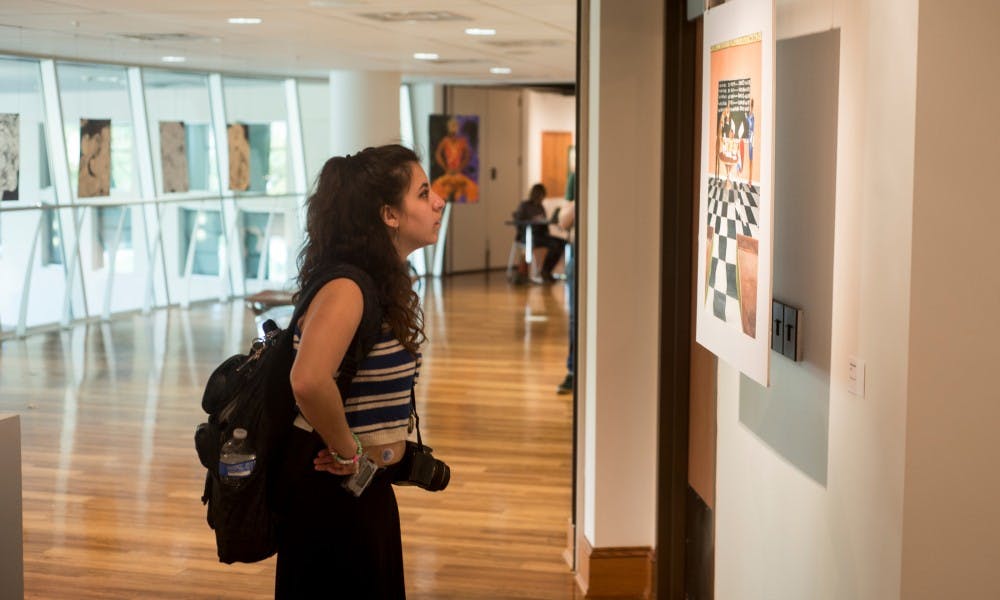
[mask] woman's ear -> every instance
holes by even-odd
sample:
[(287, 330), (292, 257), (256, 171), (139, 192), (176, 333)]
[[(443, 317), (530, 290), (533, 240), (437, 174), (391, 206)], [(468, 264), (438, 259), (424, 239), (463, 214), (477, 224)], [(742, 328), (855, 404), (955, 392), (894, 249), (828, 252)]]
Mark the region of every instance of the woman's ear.
[(399, 220), (395, 209), (388, 205), (383, 205), (381, 209), (381, 214), (383, 222), (390, 228), (399, 228)]

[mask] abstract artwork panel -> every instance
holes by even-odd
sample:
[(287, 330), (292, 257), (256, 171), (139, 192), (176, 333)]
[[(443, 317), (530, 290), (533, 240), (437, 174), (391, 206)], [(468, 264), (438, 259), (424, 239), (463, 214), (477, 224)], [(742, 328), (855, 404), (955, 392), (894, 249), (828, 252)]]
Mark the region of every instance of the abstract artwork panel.
[(730, 0), (707, 11), (704, 22), (702, 140), (700, 206), (697, 341), (759, 383), (767, 386), (769, 362), (773, 203), (772, 199), (774, 108), (774, 0)]
[(0, 114), (0, 193), (4, 201), (19, 199), (19, 163), (20, 153), (19, 114)]
[(80, 119), (80, 156), (78, 177), (77, 198), (105, 197), (110, 195), (111, 173), (111, 119)]
[(188, 192), (190, 187), (186, 146), (186, 132), (185, 123), (178, 121), (160, 121), (159, 125), (162, 183), (164, 193), (173, 193)]
[(430, 115), (429, 120), (430, 146), (433, 150), (432, 155), (430, 179), (433, 190), (445, 200), (458, 203), (476, 203), (479, 198), (478, 178), (479, 174), (478, 141), (479, 117), (467, 115)]
[(229, 153), (229, 189), (233, 191), (245, 191), (249, 189), (250, 181), (250, 153), (249, 130), (247, 124), (237, 123), (227, 125), (227, 134)]

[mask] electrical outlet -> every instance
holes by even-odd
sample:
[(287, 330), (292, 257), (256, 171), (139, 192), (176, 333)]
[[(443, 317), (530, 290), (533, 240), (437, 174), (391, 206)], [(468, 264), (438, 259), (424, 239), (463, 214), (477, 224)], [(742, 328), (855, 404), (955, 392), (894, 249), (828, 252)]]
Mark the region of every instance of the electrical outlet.
[(848, 385), (848, 391), (863, 398), (865, 395), (865, 362), (857, 357), (849, 356)]

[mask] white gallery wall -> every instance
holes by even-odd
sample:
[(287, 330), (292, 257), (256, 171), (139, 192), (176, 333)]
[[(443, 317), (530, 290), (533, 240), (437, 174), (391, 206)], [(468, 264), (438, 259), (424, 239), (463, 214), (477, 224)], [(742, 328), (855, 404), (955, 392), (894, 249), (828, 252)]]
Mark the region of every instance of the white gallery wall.
[(522, 177), (521, 165), (523, 108), (521, 101), (522, 90), (479, 87), (449, 87), (446, 91), (449, 114), (479, 116), (479, 199), (477, 203), (453, 204), (445, 264), (447, 273), (474, 271), (505, 266), (515, 231), (503, 222), (510, 219), (520, 198), (518, 185)]
[(331, 155), (329, 146), (330, 116), (329, 84), (326, 82), (300, 81), (298, 87), (302, 126), (307, 189), (311, 190), (322, 167)]
[(527, 89), (505, 89), (468, 86), (450, 86), (443, 93), (440, 85), (410, 84), (415, 146), (428, 169), (433, 158), (428, 135), (428, 116), (444, 112), (444, 93), (448, 94), (448, 109), (451, 114), (479, 115), (480, 197), (478, 203), (453, 205), (446, 252), (446, 273), (505, 268), (515, 231), (513, 227), (506, 224), (520, 201), (526, 198), (530, 186), (541, 179), (541, 140), (543, 131), (575, 131), (575, 100), (573, 96)]
[[(1000, 57), (991, 29), (1000, 17), (995, 3), (982, 0), (959, 7), (927, 1), (779, 0), (776, 31), (779, 40), (832, 29), (840, 29), (836, 138), (836, 193), (832, 221), (832, 281), (830, 286), (828, 427), (825, 454), (803, 462), (800, 445), (782, 448), (747, 421), (748, 398), (760, 419), (772, 418), (779, 402), (805, 410), (802, 414), (787, 413), (786, 428), (816, 427), (808, 408), (817, 401), (817, 386), (800, 379), (808, 367), (772, 361), (772, 374), (784, 370), (784, 388), (761, 391), (720, 360), (718, 376), (718, 444), (715, 584), (717, 598), (774, 599), (998, 598), (998, 526), (995, 430), (1000, 396), (988, 376), (996, 369), (998, 328), (992, 314), (1000, 304), (1000, 274), (990, 258), (998, 255), (990, 236), (976, 236), (974, 222), (993, 223), (1000, 214), (983, 185), (991, 136), (982, 131), (999, 86), (993, 73)], [(865, 361), (866, 383), (863, 396), (847, 391), (849, 356)], [(805, 305), (804, 335), (828, 325)], [(778, 106), (777, 117), (810, 108)], [(786, 199), (798, 203), (816, 202), (809, 193)], [(794, 86), (821, 85), (806, 74)], [(776, 239), (776, 280), (783, 250)], [(784, 165), (776, 163), (777, 180)]]
[[(18, 92), (6, 91), (0, 94), (0, 113), (19, 113), (21, 159), (19, 177), (19, 200), (3, 202), (5, 207), (53, 202), (54, 192), (51, 182), (45, 189), (40, 187), (40, 162), (37, 158), (45, 145), (44, 132), (41, 127), (44, 122), (44, 106), (40, 99), (40, 88)], [(0, 276), (5, 284), (0, 289), (0, 321), (5, 329), (12, 328), (17, 321), (21, 305), (24, 276), (31, 258), (32, 242), (43, 216), (41, 211), (20, 211), (0, 213), (0, 257), (3, 267)], [(31, 295), (32, 301), (26, 306), (28, 323), (42, 322), (50, 314), (56, 314), (61, 310), (63, 297), (52, 291), (62, 289), (65, 275), (61, 265), (41, 265), (41, 251), (39, 248), (34, 259), (39, 266), (34, 285), (43, 292)]]
[(524, 92), (523, 101), (525, 109), (524, 129), (524, 151), (523, 149), (525, 179), (521, 185), (523, 198), (527, 198), (528, 192), (533, 184), (542, 181), (542, 133), (548, 131), (569, 132), (573, 134), (573, 143), (576, 144), (576, 103), (575, 96), (548, 92), (542, 92), (529, 89)]

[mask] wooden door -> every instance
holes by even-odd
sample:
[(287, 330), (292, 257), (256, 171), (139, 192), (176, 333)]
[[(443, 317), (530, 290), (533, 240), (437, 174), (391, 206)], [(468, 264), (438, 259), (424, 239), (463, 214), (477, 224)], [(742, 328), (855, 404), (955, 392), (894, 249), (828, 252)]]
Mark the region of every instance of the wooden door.
[(548, 197), (555, 197), (564, 196), (569, 168), (569, 149), (572, 144), (572, 132), (560, 131), (543, 131), (542, 136), (542, 182), (546, 189)]

